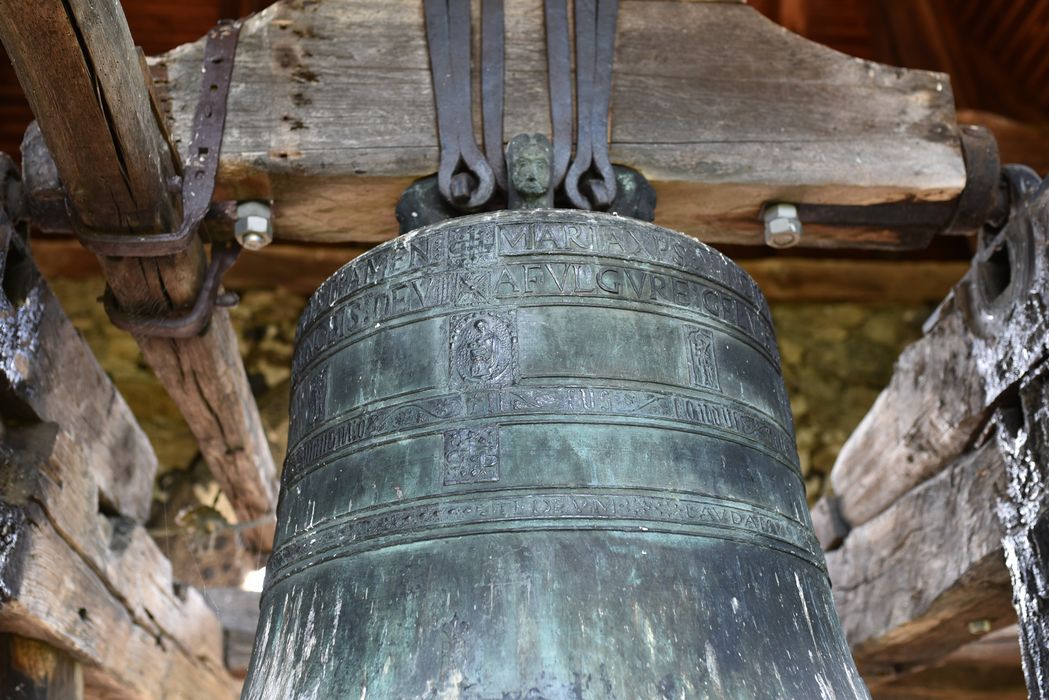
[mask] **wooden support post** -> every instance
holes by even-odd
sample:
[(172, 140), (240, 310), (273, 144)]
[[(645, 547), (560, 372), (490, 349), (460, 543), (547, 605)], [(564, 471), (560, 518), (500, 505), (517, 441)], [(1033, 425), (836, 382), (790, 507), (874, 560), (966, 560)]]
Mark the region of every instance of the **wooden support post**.
[[(177, 166), (156, 113), (118, 0), (45, 0), (29, 3), (0, 0), (0, 38), (11, 58), (71, 202), (77, 225), (87, 230), (144, 234), (174, 231), (181, 219), (180, 203), (172, 187)], [(136, 338), (144, 355), (184, 415), (208, 463), (242, 522), (269, 518), (275, 509), (275, 468), (225, 310), (217, 310), (204, 334), (184, 341), (141, 336)], [(183, 253), (156, 258), (103, 258), (100, 263), (118, 305), (131, 314), (150, 315), (176, 313), (192, 304), (202, 283), (206, 259), (202, 245), (196, 238)], [(269, 525), (247, 533), (249, 540), (262, 551), (271, 547), (273, 527)]]
[[(990, 397), (996, 401), (994, 420), (999, 447), (1006, 464), (1006, 486), (999, 497), (996, 512), (1005, 532), (1003, 540), (1006, 561), (1013, 583), (1013, 601), (1019, 621), (1021, 649), (1029, 696), (1035, 700), (1049, 700), (1049, 251), (1049, 179), (1039, 182), (1033, 177), (1025, 179), (1029, 192), (1022, 203), (1014, 207), (1009, 223), (997, 239), (1008, 260), (1008, 282), (998, 296), (974, 305), (973, 313), (983, 320), (974, 353)], [(988, 312), (1000, 308), (1006, 301), (1007, 311), (988, 318)], [(993, 258), (982, 263), (985, 276)]]
[(1006, 462), (1006, 483), (996, 510), (998, 517), (1006, 531), (1004, 537), (1005, 558), (1013, 583), (1013, 601), (1019, 621), (1021, 649), (1029, 696), (1032, 700), (1046, 700), (1049, 696), (1049, 364), (1045, 364), (1020, 387), (1018, 405), (1006, 406), (996, 410), (995, 420), (1000, 448)]
[(836, 606), (858, 665), (868, 682), (879, 682), (937, 661), (958, 647), (976, 638), (968, 626), (998, 628), (1015, 619), (1009, 603), (1009, 578), (1002, 561), (1001, 528), (993, 513), (995, 492), (1004, 482), (1004, 465), (992, 441), (962, 457), (924, 483), (902, 496), (884, 512), (850, 532), (839, 549), (826, 553)]
[(84, 694), (83, 674), (80, 664), (65, 654), (42, 642), (12, 635), (0, 634), (0, 700), (83, 700)]

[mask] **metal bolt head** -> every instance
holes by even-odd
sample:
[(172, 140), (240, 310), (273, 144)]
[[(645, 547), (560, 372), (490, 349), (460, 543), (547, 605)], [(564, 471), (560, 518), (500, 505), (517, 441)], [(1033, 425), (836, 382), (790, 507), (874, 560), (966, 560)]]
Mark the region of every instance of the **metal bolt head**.
[(245, 248), (253, 251), (258, 250), (270, 244), (273, 238), (273, 232), (270, 208), (266, 204), (259, 202), (245, 202), (238, 205), (237, 210), (237, 218), (234, 228), (234, 234), (237, 241)]
[(763, 216), (765, 223), (765, 241), (768, 246), (776, 248), (787, 248), (799, 244), (802, 233), (802, 225), (798, 216), (796, 208), (793, 204), (781, 203), (767, 205), (763, 212)]

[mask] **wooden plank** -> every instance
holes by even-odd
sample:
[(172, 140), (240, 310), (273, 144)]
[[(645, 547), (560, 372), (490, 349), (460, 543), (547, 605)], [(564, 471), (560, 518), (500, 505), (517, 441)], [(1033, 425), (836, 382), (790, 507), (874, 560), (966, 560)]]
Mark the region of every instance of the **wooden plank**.
[[(893, 261), (850, 259), (815, 259), (800, 257), (741, 258), (737, 261), (756, 281), (770, 302), (824, 302), (847, 301), (877, 303), (931, 303), (941, 300), (968, 269), (968, 263), (959, 261)], [(275, 243), (259, 251), (244, 254), (226, 276), (227, 286), (232, 289), (270, 289), (277, 286), (292, 293), (310, 296), (323, 281), (340, 267), (368, 249), (367, 245), (311, 245), (291, 243)], [(102, 273), (94, 258), (70, 238), (37, 235), (32, 242), (35, 260), (46, 278), (65, 277), (80, 278), (97, 276)]]
[[(858, 657), (882, 671), (933, 661), (961, 637), (968, 620), (980, 628), (1018, 617), (1028, 691), (1032, 698), (1049, 697), (1049, 598), (1044, 589), (1049, 572), (1049, 500), (1046, 496), (1049, 415), (1049, 273), (1044, 253), (1049, 242), (1049, 187), (1028, 171), (1006, 170), (1012, 203), (1008, 222), (975, 257), (973, 266), (933, 316), (923, 338), (903, 353), (891, 383), (845, 445), (830, 477), (839, 511), (854, 528), (828, 557), (843, 622)], [(1008, 611), (997, 592), (1011, 590), (1015, 612)], [(814, 520), (827, 520), (827, 509), (814, 511)], [(827, 522), (816, 523), (817, 532), (826, 530)], [(969, 445), (983, 445), (966, 453)]]
[(0, 635), (0, 697), (4, 700), (83, 700), (83, 675), (79, 664), (57, 650), (41, 642), (11, 635)]
[(851, 532), (839, 549), (826, 554), (837, 608), (849, 643), (865, 677), (891, 676), (931, 663), (973, 639), (969, 622), (992, 629), (1014, 623), (1009, 574), (1005, 567), (1001, 543), (1002, 529), (993, 512), (994, 498), (1004, 482), (1004, 465), (994, 440), (962, 457), (928, 481), (909, 492), (881, 514)]
[(959, 312), (945, 314), (926, 335), (905, 349), (898, 360), (888, 387), (879, 395), (872, 407), (842, 447), (830, 475), (831, 487), (838, 500), (839, 511), (845, 522), (855, 527), (870, 520), (883, 511), (910, 489), (939, 471), (962, 450), (983, 420), (985, 412), (984, 392), (972, 351), (972, 339)]
[[(16, 579), (5, 577), (4, 584), (17, 587), (18, 594), (6, 601), (0, 612), (0, 629), (44, 640), (78, 659), (84, 666), (85, 682), (92, 694), (125, 698), (235, 698), (238, 689), (236, 682), (225, 673), (221, 660), (221, 636), (214, 618), (209, 619), (215, 637), (209, 648), (185, 647), (179, 638), (157, 633), (149, 621), (136, 618), (111, 588), (117, 582), (101, 577), (86, 564), (50, 525), (42, 515), (39, 520), (28, 520), (25, 529), (18, 533), (26, 553)], [(209, 620), (205, 615), (187, 616), (186, 626), (207, 628)], [(124, 581), (125, 590), (136, 582)]]
[(179, 222), (179, 213), (167, 186), (177, 171), (171, 158), (160, 157), (168, 150), (149, 108), (148, 95), (119, 3), (113, 0), (95, 2), (46, 0), (27, 4), (13, 0), (1, 0), (0, 5), (0, 36), (27, 98), (40, 123), (51, 153), (56, 156), (58, 174), (67, 187), (78, 217), (86, 227), (106, 231), (129, 231), (172, 230)]
[[(233, 698), (237, 684), (223, 669), (221, 627), (196, 590), (176, 588), (169, 564), (141, 524), (116, 509), (102, 496), (101, 485), (113, 482), (112, 465), (125, 459), (123, 443), (109, 444), (110, 453), (102, 451), (81, 424), (80, 404), (94, 401), (115, 408), (108, 417), (115, 435), (142, 435), (119, 394), (100, 370), (88, 398), (78, 394), (86, 387), (60, 381), (78, 367), (45, 373), (54, 356), (73, 358), (68, 348), (51, 348), (51, 343), (84, 344), (78, 334), (56, 334), (55, 330), (72, 328), (26, 257), (16, 261), (8, 254), (2, 277), (5, 301), (14, 311), (0, 325), (3, 333), (20, 337), (14, 352), (2, 354), (5, 387), (18, 390), (0, 392), (0, 418), (3, 432), (0, 453), (0, 630), (44, 641), (83, 664), (84, 678), (92, 697), (137, 698)], [(48, 411), (41, 416), (32, 407), (43, 406)], [(131, 475), (142, 471), (129, 464)]]
[(1006, 262), (997, 271), (1004, 283), (1001, 289), (989, 288), (988, 262), (981, 262), (969, 270), (928, 323), (925, 335), (902, 352), (889, 384), (840, 451), (829, 478), (844, 521), (854, 527), (871, 519), (914, 486), (935, 474), (971, 443), (978, 428), (986, 423), (991, 407), (1020, 383), (1034, 367), (1049, 357), (1049, 269), (1042, 258), (1049, 229), (1049, 188), (1030, 183), (1037, 192), (1029, 202), (1018, 199), (1002, 236)]
[(147, 437), (135, 421), (125, 401), (93, 356), (86, 343), (62, 311), (58, 303), (21, 245), (5, 239), (0, 227), (0, 278), (5, 282), (0, 297), (0, 394), (8, 405), (16, 405), (23, 418), (63, 424), (70, 438), (80, 444), (85, 454), (85, 463), (98, 487), (98, 496), (104, 507), (144, 523), (150, 510), (157, 459)]
[(964, 664), (988, 666), (992, 665), (1010, 667), (1019, 669), (1021, 665), (1021, 657), (1018, 638), (1019, 632), (1018, 627), (1014, 624), (989, 633), (961, 647), (946, 657), (945, 662), (955, 664)]
[[(759, 244), (763, 239), (757, 212), (770, 199), (822, 203), (867, 204), (908, 199), (941, 201), (957, 195), (965, 181), (949, 81), (945, 75), (901, 70), (851, 58), (792, 35), (744, 5), (625, 0), (621, 3), (612, 104), (612, 160), (638, 168), (652, 181), (659, 195), (658, 222), (710, 241)], [(436, 171), (438, 151), (421, 7), (415, 0), (356, 0), (342, 3), (280, 2), (248, 20), (241, 32), (220, 177), (225, 197), (275, 199), (275, 230), (283, 239), (376, 242), (395, 234), (394, 204), (411, 179)], [(549, 130), (540, 3), (509, 3), (507, 9), (507, 73), (506, 134)], [(202, 45), (197, 41), (152, 60), (177, 142), (185, 145), (195, 99)], [(887, 232), (810, 228), (802, 244), (818, 246), (850, 244), (893, 247), (907, 243)]]
[[(67, 188), (79, 227), (109, 232), (154, 233), (174, 230), (180, 221), (180, 203), (170, 187), (177, 170), (162, 126), (158, 122), (123, 13), (117, 0), (49, 0), (28, 4), (10, 0), (0, 0), (0, 35), (39, 122), (41, 134), (55, 160), (55, 171)], [(183, 341), (137, 336), (144, 355), (184, 415), (218, 481), (243, 522), (269, 517), (275, 508), (276, 471), (237, 349), (234, 335), (225, 311), (218, 311), (203, 335)], [(100, 261), (110, 289), (124, 311), (141, 315), (171, 314), (190, 307), (202, 282), (206, 258), (201, 243), (196, 239), (185, 252), (155, 259), (105, 258)], [(265, 550), (272, 544), (272, 526), (245, 533), (256, 547)]]

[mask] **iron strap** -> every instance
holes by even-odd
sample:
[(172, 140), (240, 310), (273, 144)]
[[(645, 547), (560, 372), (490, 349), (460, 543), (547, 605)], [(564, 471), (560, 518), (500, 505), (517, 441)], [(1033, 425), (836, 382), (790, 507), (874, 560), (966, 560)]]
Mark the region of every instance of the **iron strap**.
[[(168, 234), (136, 236), (78, 232), (79, 241), (89, 250), (100, 255), (118, 257), (153, 257), (176, 254), (185, 250), (192, 241), (209, 210), (214, 191), (225, 121), (227, 100), (240, 26), (239, 22), (223, 22), (210, 30), (205, 43), (202, 87), (193, 122), (193, 134), (188, 157), (183, 169), (182, 186), (183, 221), (178, 231)], [(235, 241), (215, 241), (211, 247), (211, 258), (196, 298), (189, 311), (177, 316), (144, 316), (123, 311), (108, 286), (102, 300), (113, 325), (135, 335), (174, 338), (190, 338), (198, 335), (206, 329), (216, 305), (229, 306), (236, 302), (235, 294), (220, 295), (223, 277), (239, 256), (242, 247)]]
[(477, 145), (473, 132), (470, 61), (471, 49), (470, 0), (423, 0), (441, 152), (438, 176), (438, 187), (443, 196), (455, 206), (466, 209), (475, 209), (486, 203), (494, 192), (495, 178), (492, 169)]
[(562, 184), (572, 155), (572, 129), (573, 101), (571, 79), (570, 45), (567, 0), (544, 0), (547, 58), (548, 86), (550, 97), (550, 112), (552, 127), (552, 149), (551, 188), (555, 189)]
[(220, 296), (223, 276), (236, 261), (241, 251), (241, 246), (234, 241), (212, 243), (211, 259), (198, 295), (189, 311), (177, 317), (155, 317), (130, 314), (119, 307), (111, 291), (108, 287), (103, 298), (104, 307), (112, 323), (117, 327), (134, 335), (173, 338), (190, 338), (198, 335), (206, 329), (215, 306), (234, 306), (237, 301), (236, 295), (228, 293)]
[(924, 247), (935, 235), (971, 235), (979, 230), (987, 223), (1001, 225), (1008, 215), (1009, 193), (1002, 185), (1002, 172), (997, 145), (993, 135), (983, 127), (963, 126), (959, 134), (966, 170), (966, 184), (959, 196), (951, 200), (914, 202), (910, 200), (869, 205), (850, 205), (797, 203), (797, 212), (802, 224), (815, 224), (840, 227), (882, 228), (910, 234), (913, 248)]
[(576, 151), (575, 157), (565, 176), (565, 192), (574, 206), (580, 209), (605, 209), (612, 203), (616, 192), (616, 179), (608, 155), (608, 123), (618, 0), (575, 0), (577, 126)]
[(204, 52), (202, 87), (194, 116), (192, 137), (183, 171), (181, 193), (183, 212), (182, 224), (176, 232), (141, 235), (114, 234), (77, 230), (77, 237), (85, 248), (98, 255), (117, 257), (154, 257), (178, 253), (186, 249), (208, 212), (215, 185), (226, 115), (226, 106), (241, 23), (223, 21), (208, 32)]
[(506, 160), (503, 148), (503, 126), (505, 53), (504, 0), (482, 0), (482, 55), (481, 88), (483, 130), (486, 158), (492, 170), (495, 182), (500, 190), (506, 191)]

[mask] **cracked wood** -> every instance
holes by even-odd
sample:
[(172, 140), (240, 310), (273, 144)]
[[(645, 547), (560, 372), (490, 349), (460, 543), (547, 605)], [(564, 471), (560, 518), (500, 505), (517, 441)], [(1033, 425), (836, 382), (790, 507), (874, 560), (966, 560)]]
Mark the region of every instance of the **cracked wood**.
[(1010, 604), (1010, 586), (1002, 551), (1002, 529), (993, 513), (994, 496), (1004, 483), (1004, 464), (993, 440), (954, 461), (951, 465), (895, 502), (890, 508), (849, 533), (840, 549), (826, 553), (835, 601), (850, 646), (865, 678), (887, 678), (938, 660), (974, 638), (967, 623), (987, 620), (991, 627), (1001, 627), (1016, 619)]
[[(0, 631), (44, 641), (81, 664), (89, 696), (113, 698), (233, 698), (237, 685), (223, 667), (221, 627), (196, 590), (176, 587), (169, 564), (128, 505), (148, 508), (152, 484), (132, 502), (113, 490), (156, 468), (154, 455), (119, 394), (97, 366), (26, 257), (18, 258), (19, 243), (9, 240), (3, 278), (7, 318), (0, 327), (18, 338), (18, 343), (0, 342), (3, 376), (0, 398), (0, 583)], [(105, 436), (118, 435), (129, 439), (114, 442)]]
[(84, 467), (90, 471), (98, 487), (99, 499), (111, 510), (138, 521), (145, 521), (150, 509), (158, 460), (147, 437), (136, 422), (124, 400), (63, 311), (18, 240), (0, 240), (0, 277), (5, 283), (0, 302), (0, 404), (26, 418), (62, 424), (70, 438), (78, 442), (85, 454)]

